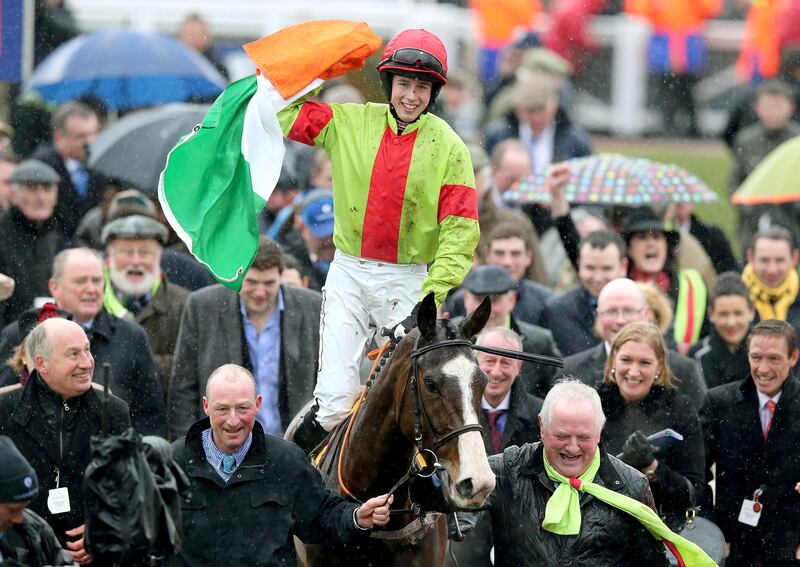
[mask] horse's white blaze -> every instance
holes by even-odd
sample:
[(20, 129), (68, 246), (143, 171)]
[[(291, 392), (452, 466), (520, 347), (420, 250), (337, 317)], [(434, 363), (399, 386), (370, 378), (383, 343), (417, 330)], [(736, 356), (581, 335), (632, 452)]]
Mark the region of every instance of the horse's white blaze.
[[(466, 505), (478, 500), (479, 505), (495, 486), (495, 477), (489, 466), (483, 440), (481, 434), (475, 430), (461, 435), (458, 439), (459, 457), (460, 465), (456, 482), (465, 479), (472, 479), (475, 497), (466, 499), (460, 498), (457, 493), (452, 495), (456, 501)], [(463, 417), (464, 425), (480, 423), (472, 405), (473, 394), (472, 389), (475, 376), (476, 363), (465, 356), (461, 355), (456, 358), (444, 364), (441, 370), (446, 374), (458, 380), (459, 388), (462, 397)]]

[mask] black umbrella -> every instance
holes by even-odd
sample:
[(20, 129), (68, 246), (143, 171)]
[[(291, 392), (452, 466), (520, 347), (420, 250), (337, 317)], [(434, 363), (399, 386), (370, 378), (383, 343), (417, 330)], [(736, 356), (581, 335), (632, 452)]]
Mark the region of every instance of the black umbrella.
[(167, 155), (181, 137), (189, 133), (195, 125), (200, 124), (210, 105), (185, 104), (177, 103), (129, 114), (110, 126), (99, 135), (90, 147), (89, 168), (123, 184), (132, 186), (152, 195), (156, 194), (160, 173), (164, 168)]

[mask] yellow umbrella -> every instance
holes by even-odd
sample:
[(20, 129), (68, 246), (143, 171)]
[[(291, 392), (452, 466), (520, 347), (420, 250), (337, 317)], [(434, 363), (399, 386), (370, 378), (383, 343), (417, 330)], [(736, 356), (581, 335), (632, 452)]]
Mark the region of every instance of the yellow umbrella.
[(783, 143), (765, 157), (756, 167), (732, 196), (731, 201), (738, 205), (777, 204), (800, 201), (800, 135)]

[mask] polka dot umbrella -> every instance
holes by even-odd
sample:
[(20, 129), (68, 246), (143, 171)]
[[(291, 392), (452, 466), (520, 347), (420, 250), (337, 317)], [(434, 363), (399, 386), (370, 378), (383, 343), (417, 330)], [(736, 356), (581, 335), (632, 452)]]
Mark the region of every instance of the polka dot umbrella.
[[(647, 159), (614, 154), (598, 154), (569, 160), (570, 176), (565, 187), (565, 195), (568, 202), (575, 204), (622, 205), (633, 206), (637, 205), (680, 202), (703, 203), (718, 201), (718, 195), (698, 178), (687, 170), (676, 165), (657, 162)], [(545, 186), (545, 173), (539, 173), (522, 180), (504, 193), (503, 198), (508, 204), (545, 203), (550, 201), (550, 195)]]

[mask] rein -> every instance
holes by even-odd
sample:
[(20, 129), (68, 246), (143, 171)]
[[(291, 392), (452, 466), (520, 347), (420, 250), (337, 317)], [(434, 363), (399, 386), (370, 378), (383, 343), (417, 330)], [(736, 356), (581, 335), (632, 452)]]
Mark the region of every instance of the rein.
[[(414, 440), (417, 451), (413, 457), (409, 469), (392, 487), (387, 493), (391, 495), (415, 478), (430, 478), (435, 475), (440, 484), (446, 487), (449, 483), (449, 478), (436, 453), (437, 449), (466, 433), (474, 431), (482, 432), (483, 428), (479, 423), (463, 425), (438, 437), (432, 427), (419, 388), (419, 358), (427, 353), (443, 348), (467, 347), (474, 350), (525, 361), (563, 367), (563, 360), (559, 358), (493, 347), (475, 345), (468, 339), (451, 339), (420, 347), (418, 345), (421, 334), (416, 339), (411, 355), (412, 367), (404, 393), (410, 388), (414, 397)], [(359, 502), (345, 486), (342, 471), (342, 464), (351, 429), (368, 391), (380, 372), (383, 363), (392, 354), (397, 344), (391, 337), (381, 348), (361, 395), (354, 408), (352, 417), (348, 425), (339, 455), (338, 472), (339, 484), (344, 494)], [(427, 512), (420, 504), (412, 502), (411, 509), (390, 509), (390, 515), (399, 515), (412, 514), (423, 518)], [(433, 438), (432, 449), (424, 446), (422, 429), (424, 421)], [(450, 502), (449, 498), (445, 495), (446, 513), (462, 510)]]

